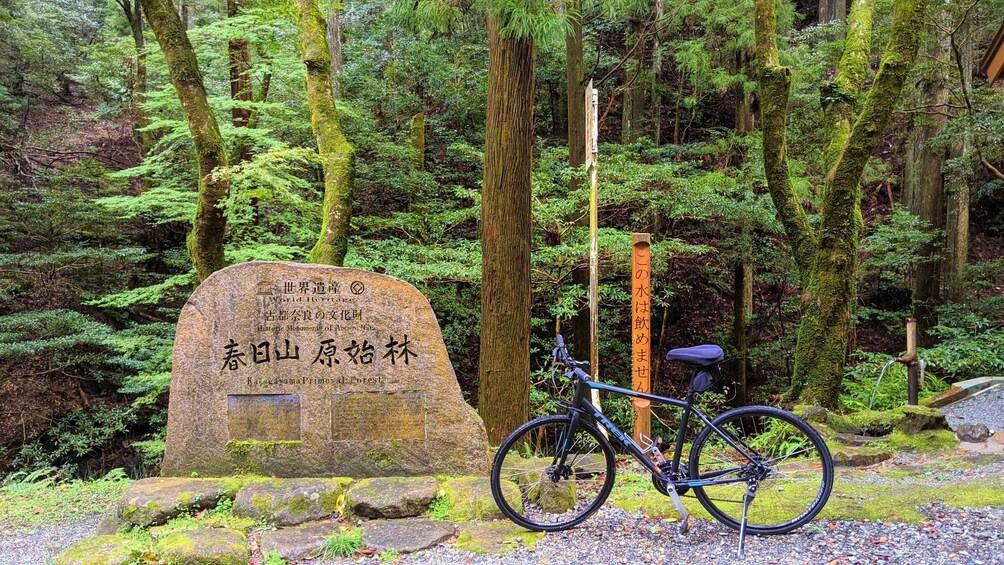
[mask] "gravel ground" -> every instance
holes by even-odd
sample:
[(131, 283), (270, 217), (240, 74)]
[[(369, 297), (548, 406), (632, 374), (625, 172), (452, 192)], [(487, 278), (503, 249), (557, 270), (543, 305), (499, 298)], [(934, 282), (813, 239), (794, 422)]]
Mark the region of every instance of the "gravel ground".
[(1004, 385), (996, 385), (969, 398), (942, 408), (952, 429), (956, 429), (959, 425), (964, 423), (975, 424), (984, 423), (991, 431), (1004, 430)]
[[(745, 562), (736, 559), (737, 533), (713, 521), (697, 521), (689, 536), (678, 536), (676, 522), (648, 519), (607, 505), (577, 529), (545, 535), (532, 549), (523, 548), (501, 555), (480, 555), (455, 549), (453, 545), (442, 545), (419, 553), (401, 556), (399, 563), (426, 565), (454, 564), (471, 565), (494, 565), (575, 563), (600, 565), (624, 563), (760, 563), (844, 565), (882, 563), (933, 565), (1004, 564), (1004, 507), (965, 510), (932, 505), (923, 510), (928, 520), (919, 524), (888, 523), (877, 521), (839, 521), (817, 520), (789, 535), (748, 538)], [(63, 549), (78, 540), (94, 534), (101, 517), (95, 516), (70, 524), (33, 528), (0, 526), (0, 565), (45, 565)], [(855, 481), (885, 483), (918, 483), (918, 488), (930, 488), (932, 472), (938, 481), (975, 479), (1004, 476), (1004, 458), (988, 462), (976, 459), (972, 466), (924, 472), (896, 479), (875, 473), (855, 475)], [(326, 565), (379, 564), (376, 558), (309, 562)], [(926, 464), (927, 459), (904, 456), (887, 464), (914, 466)]]
[[(918, 565), (969, 564), (1004, 564), (1004, 508), (973, 510), (950, 509), (933, 506), (926, 510), (930, 520), (920, 524), (818, 520), (794, 533), (778, 536), (748, 538), (746, 560), (736, 558), (737, 533), (713, 522), (698, 522), (689, 536), (676, 535), (676, 524), (644, 519), (613, 508), (604, 508), (583, 525), (571, 531), (549, 534), (531, 550), (523, 549), (501, 555), (478, 555), (442, 546), (400, 558), (399, 563), (437, 565), (452, 564), (475, 565), (489, 564), (497, 565), (575, 563), (592, 565), (648, 563), (659, 564), (692, 563), (761, 563), (850, 565), (855, 564), (890, 563)], [(356, 563), (375, 564), (380, 562), (375, 559), (327, 561), (326, 565)]]
[(42, 565), (51, 563), (51, 558), (76, 541), (94, 535), (102, 516), (91, 516), (74, 523), (49, 526), (40, 526), (33, 529), (26, 529), (22, 526), (10, 527), (0, 523), (0, 565)]

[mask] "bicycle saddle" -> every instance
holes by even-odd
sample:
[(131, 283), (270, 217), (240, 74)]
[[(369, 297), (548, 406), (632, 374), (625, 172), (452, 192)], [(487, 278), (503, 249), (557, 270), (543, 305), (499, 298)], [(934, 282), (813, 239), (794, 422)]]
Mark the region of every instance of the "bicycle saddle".
[(724, 358), (723, 350), (719, 346), (707, 344), (690, 347), (672, 349), (666, 354), (666, 359), (672, 361), (679, 361), (698, 366), (704, 367), (721, 362)]

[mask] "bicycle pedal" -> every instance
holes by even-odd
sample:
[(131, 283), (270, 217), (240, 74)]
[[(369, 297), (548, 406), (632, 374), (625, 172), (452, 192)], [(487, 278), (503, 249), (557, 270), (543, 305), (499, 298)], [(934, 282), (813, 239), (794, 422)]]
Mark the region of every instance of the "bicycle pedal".
[(689, 515), (685, 517), (680, 526), (679, 533), (682, 535), (687, 535), (691, 530), (693, 523), (693, 518)]

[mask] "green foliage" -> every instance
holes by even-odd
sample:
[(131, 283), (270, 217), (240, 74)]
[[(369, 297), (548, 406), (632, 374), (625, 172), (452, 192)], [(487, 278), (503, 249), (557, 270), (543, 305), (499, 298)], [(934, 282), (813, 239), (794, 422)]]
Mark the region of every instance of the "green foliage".
[[(840, 397), (840, 406), (843, 411), (853, 412), (870, 409), (879, 410), (887, 410), (900, 407), (907, 403), (907, 367), (901, 363), (894, 363), (889, 366), (879, 381), (883, 368), (892, 358), (886, 355), (858, 351), (855, 355), (855, 364), (847, 366), (843, 383), (844, 392)], [(925, 359), (928, 364), (924, 373), (924, 377), (919, 395), (920, 399), (931, 397), (948, 388), (949, 384), (935, 373), (937, 369), (931, 361), (927, 351), (920, 351), (920, 358)]]
[(28, 472), (20, 471), (9, 476), (0, 483), (0, 507), (8, 524), (15, 527), (34, 527), (59, 523), (65, 524), (105, 513), (117, 502), (130, 483), (122, 469), (114, 469), (102, 477), (94, 480), (71, 480), (54, 469), (49, 468)]
[(329, 559), (337, 557), (352, 557), (362, 546), (362, 529), (348, 526), (341, 526), (338, 531), (327, 537), (323, 547), (323, 555), (325, 559)]
[[(866, 256), (860, 265), (863, 279), (877, 281), (872, 284), (902, 283), (906, 279), (912, 277), (914, 270), (923, 258), (920, 250), (926, 245), (933, 244), (939, 239), (939, 233), (918, 217), (899, 206), (895, 206), (892, 213), (886, 217), (884, 222), (877, 225), (869, 235), (862, 239), (861, 250)], [(934, 258), (941, 257), (935, 253)]]

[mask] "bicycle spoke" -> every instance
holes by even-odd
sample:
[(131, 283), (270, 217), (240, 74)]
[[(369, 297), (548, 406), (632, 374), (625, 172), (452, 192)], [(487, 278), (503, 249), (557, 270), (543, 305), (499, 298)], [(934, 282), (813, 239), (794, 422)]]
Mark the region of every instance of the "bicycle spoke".
[[(826, 479), (826, 464), (814, 440), (795, 424), (777, 415), (780, 411), (752, 408), (737, 410), (734, 416), (715, 423), (719, 431), (728, 436), (728, 441), (717, 432), (710, 432), (701, 439), (696, 458), (697, 476), (704, 479), (706, 475), (712, 484), (695, 488), (695, 494), (714, 516), (736, 528), (742, 515), (743, 499), (750, 484), (756, 485), (756, 495), (748, 510), (748, 523), (754, 532), (765, 529), (782, 530), (792, 524), (797, 525), (805, 516), (818, 511), (820, 498), (828, 496), (829, 484)], [(726, 484), (714, 482), (728, 479), (742, 479)]]
[(496, 499), (507, 514), (534, 527), (549, 529), (561, 529), (562, 525), (572, 523), (593, 512), (607, 495), (613, 479), (608, 474), (608, 456), (612, 465), (612, 456), (585, 426), (580, 426), (566, 439), (568, 419), (564, 417), (555, 417), (523, 431), (519, 436), (506, 440), (507, 452), (496, 458), (497, 469), (492, 476), (504, 481), (499, 487), (504, 491), (506, 482), (514, 484), (519, 492), (520, 503), (518, 508), (507, 500), (504, 504)]

